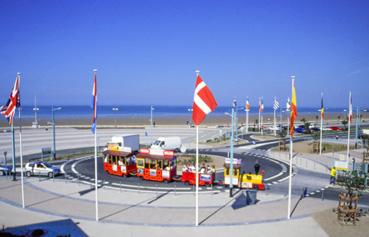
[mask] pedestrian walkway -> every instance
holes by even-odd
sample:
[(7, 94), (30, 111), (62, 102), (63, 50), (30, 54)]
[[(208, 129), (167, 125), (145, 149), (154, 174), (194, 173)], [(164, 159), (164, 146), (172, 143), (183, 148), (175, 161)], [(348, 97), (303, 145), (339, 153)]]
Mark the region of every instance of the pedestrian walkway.
[[(122, 192), (115, 190), (100, 188), (98, 192), (100, 201), (99, 210), (101, 222), (115, 223), (135, 225), (166, 226), (170, 227), (177, 226), (189, 227), (193, 225), (194, 217), (194, 206), (195, 198), (193, 194), (179, 194), (171, 193), (163, 194), (135, 192)], [(60, 180), (47, 180), (31, 179), (25, 186), (26, 208), (34, 212), (85, 220), (94, 220), (94, 189), (89, 185), (67, 182)], [(259, 191), (258, 196), (259, 202), (255, 205), (249, 206), (235, 210), (231, 206), (235, 198), (230, 198), (228, 192), (213, 194), (200, 194), (200, 219), (202, 226), (217, 226), (240, 225), (284, 220), (286, 216), (286, 209), (287, 201), (284, 195), (275, 194)], [(5, 178), (0, 178), (0, 198), (2, 202), (17, 206), (21, 204), (20, 186), (19, 181), (15, 182)], [(295, 218), (305, 216), (321, 209), (335, 205), (335, 202), (307, 199), (300, 203), (294, 214)], [(297, 203), (298, 197), (294, 197), (293, 202)], [(90, 191), (84, 194), (86, 190)]]

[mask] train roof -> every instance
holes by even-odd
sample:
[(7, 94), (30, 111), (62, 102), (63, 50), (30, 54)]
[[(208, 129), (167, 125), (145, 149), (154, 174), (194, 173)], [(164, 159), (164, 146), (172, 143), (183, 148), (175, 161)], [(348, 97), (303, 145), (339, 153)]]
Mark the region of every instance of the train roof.
[(135, 154), (131, 152), (117, 151), (110, 150), (106, 150), (102, 153), (105, 155), (109, 154), (110, 155), (124, 157), (129, 157), (134, 155)]

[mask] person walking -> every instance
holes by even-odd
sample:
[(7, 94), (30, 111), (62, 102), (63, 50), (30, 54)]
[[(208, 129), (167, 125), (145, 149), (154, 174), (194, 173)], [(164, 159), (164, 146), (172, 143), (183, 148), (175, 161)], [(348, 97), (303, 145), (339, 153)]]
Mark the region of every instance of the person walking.
[(256, 160), (254, 167), (255, 173), (257, 176), (260, 170), (260, 167), (259, 160)]
[(336, 168), (334, 166), (331, 168), (330, 175), (330, 184), (333, 184), (333, 186), (336, 182)]

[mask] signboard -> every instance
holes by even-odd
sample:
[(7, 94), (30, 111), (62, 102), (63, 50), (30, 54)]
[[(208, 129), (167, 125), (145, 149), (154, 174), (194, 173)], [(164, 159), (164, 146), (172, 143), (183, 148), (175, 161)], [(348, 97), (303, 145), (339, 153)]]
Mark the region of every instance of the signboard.
[(211, 181), (211, 175), (209, 174), (200, 174), (200, 180), (205, 181)]
[(242, 182), (241, 185), (242, 188), (253, 188), (253, 186), (252, 182)]
[(162, 172), (162, 177), (165, 178), (170, 178), (170, 171), (164, 170)]
[(122, 173), (126, 173), (126, 166), (121, 166), (121, 171)]
[(156, 176), (157, 174), (157, 173), (156, 169), (150, 169), (150, 176)]
[(112, 164), (112, 169), (113, 171), (117, 171), (118, 169), (116, 164), (114, 164), (113, 166)]
[[(243, 160), (239, 159), (234, 158), (233, 160), (233, 164), (235, 165), (239, 165), (243, 162), (241, 161)], [(225, 158), (225, 162), (226, 164), (230, 164), (231, 159), (229, 158)]]
[(144, 171), (142, 168), (139, 168), (137, 171), (137, 172), (139, 175), (143, 175)]
[(349, 166), (349, 163), (346, 161), (336, 161), (334, 162), (334, 166), (335, 166), (337, 170), (347, 171)]

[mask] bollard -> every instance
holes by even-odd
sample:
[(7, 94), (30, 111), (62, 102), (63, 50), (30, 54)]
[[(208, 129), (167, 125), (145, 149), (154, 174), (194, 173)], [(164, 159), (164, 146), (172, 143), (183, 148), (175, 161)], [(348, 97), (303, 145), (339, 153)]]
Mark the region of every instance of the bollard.
[(41, 177), (40, 172), (38, 172), (39, 182), (41, 181)]
[(55, 175), (53, 171), (53, 177), (52, 178), (54, 183), (54, 179)]

